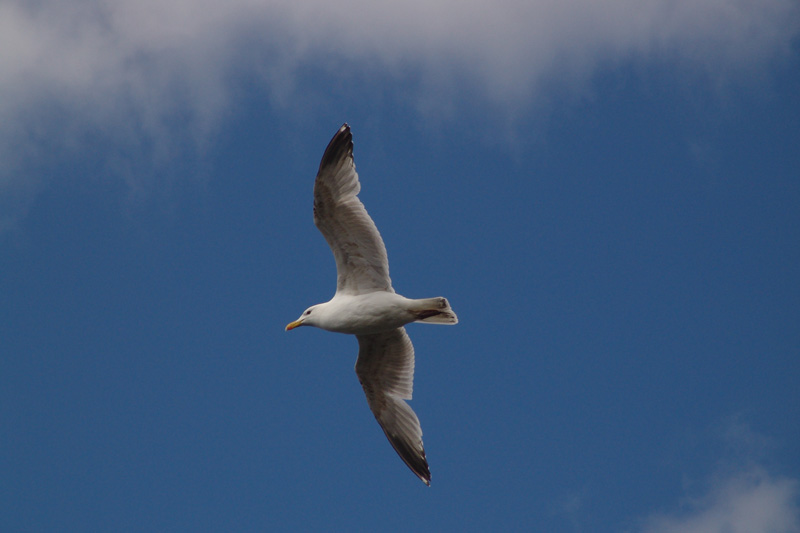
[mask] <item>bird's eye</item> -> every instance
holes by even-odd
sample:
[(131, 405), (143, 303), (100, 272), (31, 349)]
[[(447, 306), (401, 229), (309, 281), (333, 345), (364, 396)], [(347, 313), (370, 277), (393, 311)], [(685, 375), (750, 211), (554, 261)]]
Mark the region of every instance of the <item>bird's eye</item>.
[(306, 310), (304, 314), (305, 315), (309, 315), (311, 312), (311, 310)]

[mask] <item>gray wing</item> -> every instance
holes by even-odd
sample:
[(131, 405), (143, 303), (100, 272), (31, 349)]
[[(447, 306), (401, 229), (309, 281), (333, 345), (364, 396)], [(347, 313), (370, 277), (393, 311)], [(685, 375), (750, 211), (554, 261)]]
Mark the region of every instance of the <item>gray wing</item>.
[(388, 439), (396, 451), (410, 469), (426, 484), (430, 485), (430, 473), (423, 445), (421, 428), (417, 416), (405, 401), (412, 398), (414, 366), (414, 348), (403, 327), (386, 332), (370, 335), (358, 335), (359, 353), (355, 369), (364, 390), (369, 406)]
[(377, 229), (357, 195), (361, 189), (353, 158), (353, 144), (349, 126), (345, 123), (331, 140), (322, 158), (314, 187), (314, 220), (333, 252), (337, 268), (337, 293), (361, 294), (380, 290), (392, 292), (386, 248)]

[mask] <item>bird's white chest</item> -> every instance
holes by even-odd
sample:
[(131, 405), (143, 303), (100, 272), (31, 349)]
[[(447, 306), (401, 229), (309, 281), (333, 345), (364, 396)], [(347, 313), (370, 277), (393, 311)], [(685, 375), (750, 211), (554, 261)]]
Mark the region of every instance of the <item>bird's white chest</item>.
[(395, 329), (413, 321), (413, 316), (404, 304), (407, 299), (396, 294), (382, 291), (363, 295), (337, 295), (327, 304), (324, 319), (320, 325), (325, 330), (349, 334), (373, 334)]

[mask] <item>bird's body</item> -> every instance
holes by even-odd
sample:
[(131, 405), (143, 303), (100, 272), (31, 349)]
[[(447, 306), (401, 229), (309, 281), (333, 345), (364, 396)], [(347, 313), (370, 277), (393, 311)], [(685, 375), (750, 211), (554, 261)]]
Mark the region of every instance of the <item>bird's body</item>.
[[(440, 312), (448, 306), (445, 298), (437, 298), (418, 300), (409, 299), (394, 292), (376, 291), (357, 295), (337, 293), (330, 301), (312, 307), (313, 322), (304, 325), (312, 325), (328, 331), (348, 334), (361, 335), (380, 333), (399, 328), (411, 322), (420, 321), (433, 322), (436, 317), (442, 316)], [(452, 321), (447, 317), (442, 317), (442, 320)]]
[(375, 225), (357, 196), (360, 186), (352, 155), (353, 144), (349, 126), (344, 124), (328, 145), (321, 161), (314, 188), (314, 221), (331, 248), (337, 265), (337, 292), (330, 301), (310, 307), (295, 321), (286, 326), (287, 330), (302, 326), (313, 326), (330, 331), (356, 335), (359, 343), (359, 353), (355, 369), (366, 395), (369, 406), (393, 447), (408, 466), (424, 482), (430, 485), (430, 474), (421, 437), (422, 433), (417, 417), (405, 401), (412, 398), (414, 366), (413, 346), (403, 326), (412, 322), (455, 324), (459, 321), (445, 298), (409, 299), (395, 293), (391, 283), (385, 246)]

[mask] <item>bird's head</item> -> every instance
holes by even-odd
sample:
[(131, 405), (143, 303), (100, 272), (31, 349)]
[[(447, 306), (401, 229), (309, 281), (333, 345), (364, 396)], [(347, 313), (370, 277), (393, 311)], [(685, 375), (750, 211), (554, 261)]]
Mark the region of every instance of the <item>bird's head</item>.
[(312, 326), (316, 325), (314, 311), (317, 306), (316, 305), (310, 307), (304, 311), (300, 317), (296, 320), (288, 324), (285, 329), (287, 331), (294, 329), (300, 326)]

